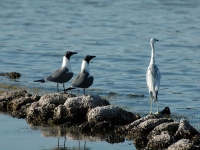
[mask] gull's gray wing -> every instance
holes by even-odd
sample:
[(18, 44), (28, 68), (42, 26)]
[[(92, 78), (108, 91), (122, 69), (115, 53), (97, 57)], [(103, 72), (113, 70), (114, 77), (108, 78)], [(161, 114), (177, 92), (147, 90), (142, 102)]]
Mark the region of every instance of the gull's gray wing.
[(54, 82), (63, 84), (63, 83), (67, 82), (73, 77), (73, 73), (72, 72), (68, 72), (69, 70), (68, 69), (64, 67), (65, 68), (61, 68), (57, 70), (52, 74), (44, 79), (46, 79), (46, 80)]
[(89, 76), (89, 74), (85, 72), (86, 73), (81, 73), (74, 79), (72, 83), (72, 87), (82, 88), (86, 88), (90, 87), (93, 83), (94, 78), (92, 77), (94, 76)]

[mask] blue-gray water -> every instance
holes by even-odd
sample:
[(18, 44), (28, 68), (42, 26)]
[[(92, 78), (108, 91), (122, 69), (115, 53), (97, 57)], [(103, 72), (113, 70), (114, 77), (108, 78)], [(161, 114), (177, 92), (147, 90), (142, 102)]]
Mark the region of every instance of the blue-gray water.
[[(200, 130), (200, 83), (199, 79), (200, 69), (199, 49), (200, 49), (199, 37), (200, 33), (200, 1), (196, 0), (189, 1), (185, 0), (180, 0), (174, 1), (170, 0), (166, 1), (153, 0), (149, 1), (131, 0), (122, 1), (106, 0), (84, 0), (80, 1), (76, 0), (59, 1), (47, 0), (40, 1), (23, 0), (19, 1), (9, 0), (2, 0), (0, 4), (0, 72), (7, 72), (16, 71), (22, 74), (21, 78), (15, 82), (4, 77), (0, 77), (2, 82), (27, 86), (30, 88), (39, 88), (49, 91), (56, 91), (56, 84), (52, 83), (38, 84), (31, 81), (40, 79), (50, 74), (61, 66), (63, 54), (67, 51), (75, 51), (79, 54), (71, 56), (71, 66), (76, 76), (79, 73), (82, 60), (86, 54), (98, 56), (90, 62), (90, 71), (95, 77), (94, 83), (88, 92), (92, 94), (97, 94), (108, 97), (111, 92), (117, 93), (109, 99), (112, 104), (123, 106), (132, 112), (149, 113), (149, 96), (146, 84), (146, 72), (150, 59), (151, 49), (149, 43), (151, 37), (159, 38), (159, 42), (155, 43), (156, 57), (155, 59), (162, 75), (159, 96), (158, 95), (160, 109), (169, 106), (173, 115), (187, 117), (192, 125)], [(7, 141), (11, 137), (16, 135), (8, 132), (4, 133), (2, 128), (1, 140), (5, 136)], [(132, 94), (145, 95), (145, 97), (128, 98), (127, 94)], [(44, 142), (43, 147), (36, 146), (36, 149), (46, 149), (46, 138), (41, 138)], [(134, 149), (133, 144), (124, 143), (126, 149)], [(93, 142), (94, 145), (103, 146), (105, 142)], [(111, 149), (119, 149), (114, 145), (110, 145)], [(152, 110), (156, 111), (155, 103)], [(15, 145), (9, 145), (12, 150)], [(0, 118), (4, 117), (8, 119), (7, 117), (0, 115)], [(7, 126), (4, 122), (2, 126)], [(68, 82), (65, 87), (69, 86)]]

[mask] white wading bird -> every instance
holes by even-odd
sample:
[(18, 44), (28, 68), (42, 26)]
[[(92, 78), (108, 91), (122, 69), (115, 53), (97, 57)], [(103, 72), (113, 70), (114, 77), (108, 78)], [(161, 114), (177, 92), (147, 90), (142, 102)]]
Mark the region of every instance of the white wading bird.
[(159, 111), (158, 104), (158, 94), (160, 83), (161, 75), (159, 70), (156, 64), (155, 63), (155, 58), (154, 60), (155, 55), (154, 44), (156, 41), (160, 41), (154, 38), (151, 38), (150, 41), (150, 45), (152, 49), (151, 56), (150, 64), (149, 64), (146, 75), (146, 80), (148, 88), (148, 89), (150, 96), (150, 115), (152, 112), (152, 101), (155, 102), (157, 102), (157, 111)]

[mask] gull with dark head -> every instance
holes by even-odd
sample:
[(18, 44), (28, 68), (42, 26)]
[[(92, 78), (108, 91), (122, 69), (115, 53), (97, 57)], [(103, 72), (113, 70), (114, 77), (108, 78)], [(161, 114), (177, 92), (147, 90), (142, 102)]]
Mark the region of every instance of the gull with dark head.
[(96, 57), (97, 56), (86, 55), (83, 61), (82, 60), (81, 71), (76, 77), (73, 81), (70, 87), (67, 89), (65, 91), (77, 88), (82, 88), (84, 91), (84, 95), (85, 93), (85, 89), (89, 87), (93, 84), (94, 77), (90, 74), (89, 63), (92, 58)]
[(60, 69), (57, 70), (49, 76), (43, 79), (39, 80), (32, 81), (35, 82), (39, 82), (43, 83), (47, 81), (49, 81), (57, 83), (57, 89), (59, 93), (59, 89), (58, 84), (63, 84), (63, 87), (65, 91), (65, 87), (64, 83), (69, 81), (73, 76), (73, 74), (70, 63), (70, 58), (73, 54), (77, 54), (77, 52), (73, 52), (67, 51), (63, 57), (62, 65)]
[(148, 89), (150, 96), (150, 115), (152, 112), (152, 101), (155, 102), (157, 102), (157, 111), (159, 111), (158, 104), (158, 94), (160, 83), (161, 75), (159, 70), (156, 64), (155, 63), (155, 54), (154, 43), (160, 40), (154, 39), (156, 38), (151, 38), (150, 41), (150, 45), (152, 49), (150, 63), (147, 70), (146, 76), (146, 80)]

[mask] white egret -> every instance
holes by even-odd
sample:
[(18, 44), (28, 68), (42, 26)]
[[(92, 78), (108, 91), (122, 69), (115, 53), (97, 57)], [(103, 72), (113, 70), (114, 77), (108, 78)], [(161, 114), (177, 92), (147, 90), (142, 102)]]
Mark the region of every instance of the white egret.
[(147, 83), (148, 89), (150, 96), (150, 115), (152, 112), (152, 101), (155, 102), (157, 102), (157, 111), (159, 111), (158, 102), (158, 94), (160, 83), (161, 75), (159, 70), (156, 64), (155, 63), (155, 56), (154, 43), (160, 40), (154, 39), (156, 38), (151, 38), (150, 41), (150, 45), (152, 49), (150, 63), (147, 69), (146, 77), (146, 81)]

